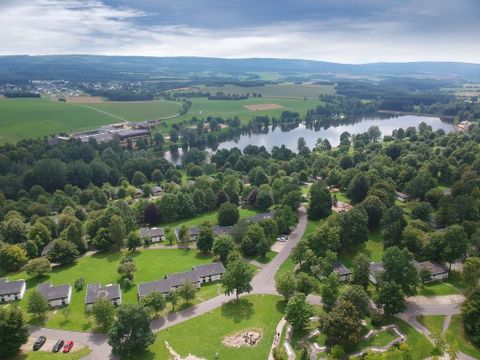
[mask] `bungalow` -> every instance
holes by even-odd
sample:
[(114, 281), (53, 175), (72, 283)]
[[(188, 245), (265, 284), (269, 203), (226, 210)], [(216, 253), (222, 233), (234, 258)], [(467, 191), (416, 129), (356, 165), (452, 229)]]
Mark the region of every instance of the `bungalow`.
[(381, 276), (385, 270), (383, 265), (382, 263), (378, 263), (372, 262), (369, 266), (369, 280), (375, 285), (380, 283), (381, 281)]
[(179, 287), (183, 284), (189, 282), (196, 286), (198, 289), (204, 283), (220, 280), (225, 271), (223, 264), (217, 261), (216, 263), (194, 266), (191, 271), (177, 273), (166, 275), (164, 279), (160, 280), (143, 283), (138, 285), (138, 295), (139, 299), (150, 294), (151, 293), (156, 291), (162, 293), (167, 293)]
[(85, 302), (85, 308), (90, 309), (93, 305), (98, 299), (106, 299), (111, 301), (115, 305), (120, 305), (122, 301), (120, 286), (117, 284), (114, 285), (110, 284), (103, 287), (98, 283), (96, 284), (88, 284), (87, 286)]
[(396, 192), (396, 199), (401, 202), (407, 202), (411, 200), (411, 196), (408, 194), (397, 191)]
[(9, 281), (7, 278), (0, 278), (0, 303), (3, 303), (22, 299), (24, 296), (26, 288), (26, 284), (24, 280)]
[(136, 129), (121, 129), (123, 130), (118, 130), (110, 131), (113, 135), (120, 139), (121, 142), (125, 142), (128, 140), (143, 138), (147, 137), (150, 133), (148, 130), (140, 129), (134, 130)]
[(270, 213), (266, 213), (258, 214), (254, 216), (247, 218), (246, 221), (250, 223), (257, 223), (261, 221), (269, 219), (273, 219), (275, 214), (272, 212)]
[(139, 189), (140, 188), (135, 188), (134, 195), (132, 196), (136, 199), (139, 199), (143, 197), (144, 195), (144, 194), (143, 190)]
[(54, 286), (49, 282), (47, 283), (38, 284), (37, 291), (45, 297), (50, 307), (57, 307), (69, 304), (71, 300), (71, 294), (72, 290), (70, 284)]
[(340, 282), (346, 282), (350, 281), (352, 273), (347, 267), (340, 262), (336, 262), (333, 267), (333, 271), (337, 273), (338, 274), (338, 278)]
[(163, 192), (163, 188), (160, 186), (153, 186), (150, 190), (152, 195), (155, 196), (160, 196)]
[(217, 226), (219, 225), (215, 226), (214, 231), (217, 236), (220, 235), (225, 234), (229, 235), (233, 233), (233, 226)]
[(419, 262), (414, 261), (414, 265), (418, 271), (423, 270), (421, 269), (426, 269), (431, 272), (431, 276), (430, 281), (441, 281), (447, 279), (449, 275), (449, 271), (447, 267), (438, 263), (433, 261), (429, 261)]
[(143, 227), (141, 228), (140, 229), (140, 237), (143, 239), (147, 239), (153, 243), (163, 241), (164, 237), (164, 232), (162, 228), (152, 227), (154, 228)]
[(197, 241), (200, 231), (201, 230), (197, 227), (190, 227), (188, 233), (190, 241)]
[(219, 281), (225, 272), (225, 268), (221, 262), (217, 262), (209, 264), (194, 266), (191, 271), (195, 271), (198, 275), (200, 279), (201, 284), (210, 282), (215, 281)]

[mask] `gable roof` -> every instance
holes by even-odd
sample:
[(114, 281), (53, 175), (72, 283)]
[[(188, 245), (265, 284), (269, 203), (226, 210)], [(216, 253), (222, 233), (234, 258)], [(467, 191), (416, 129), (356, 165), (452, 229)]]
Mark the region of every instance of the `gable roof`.
[(273, 218), (275, 214), (272, 212), (268, 213), (266, 213), (258, 214), (254, 216), (247, 218), (246, 221), (249, 222), (254, 223), (269, 219)]
[(369, 273), (375, 276), (376, 277), (378, 276), (385, 271), (384, 267), (382, 263), (379, 263), (371, 262), (369, 266)]
[(190, 227), (189, 230), (189, 235), (198, 235), (200, 233), (200, 229), (197, 227)]
[(419, 262), (421, 263), (415, 262), (414, 265), (418, 271), (423, 268), (428, 269), (431, 273), (432, 276), (448, 273), (448, 268), (434, 261), (425, 261), (423, 262)]
[(172, 287), (172, 285), (169, 279), (163, 279), (161, 280), (153, 281), (139, 284), (138, 287), (138, 296), (141, 297), (146, 296), (153, 292), (158, 291), (156, 292), (164, 293), (170, 291)]
[(227, 234), (232, 234), (233, 232), (233, 226), (217, 226), (219, 225), (215, 226), (214, 231), (216, 235)]
[(121, 293), (119, 284), (112, 285), (108, 285), (103, 287), (98, 283), (96, 284), (88, 284), (86, 292), (85, 304), (90, 304), (95, 303), (97, 299), (103, 298), (109, 300), (116, 300), (121, 298)]
[(221, 275), (225, 273), (225, 268), (221, 262), (213, 262), (215, 263), (200, 265), (196, 266), (192, 268), (193, 272), (194, 270), (200, 278), (210, 276), (217, 275)]
[(166, 274), (165, 278), (170, 280), (172, 284), (172, 286), (179, 286), (183, 284), (183, 283), (190, 282), (195, 283), (200, 281), (200, 278), (196, 271), (190, 271), (182, 272), (170, 274)]
[(151, 188), (151, 192), (154, 193), (159, 192), (163, 192), (163, 190), (161, 186), (154, 186)]
[(67, 298), (69, 297), (71, 290), (71, 286), (68, 284), (63, 285), (53, 286), (51, 282), (47, 282), (49, 283), (43, 283), (38, 285), (37, 287), (37, 291), (43, 295), (48, 301)]
[(351, 275), (351, 271), (344, 265), (340, 262), (336, 262), (333, 266), (333, 271), (334, 271), (338, 273), (338, 275), (342, 276)]
[(140, 237), (144, 238), (146, 237), (150, 237), (163, 236), (164, 234), (164, 232), (162, 228), (152, 227), (154, 228), (143, 227), (141, 228), (140, 229)]
[(6, 278), (0, 278), (0, 295), (8, 295), (21, 293), (21, 292), (25, 285), (25, 281), (23, 280), (10, 281)]

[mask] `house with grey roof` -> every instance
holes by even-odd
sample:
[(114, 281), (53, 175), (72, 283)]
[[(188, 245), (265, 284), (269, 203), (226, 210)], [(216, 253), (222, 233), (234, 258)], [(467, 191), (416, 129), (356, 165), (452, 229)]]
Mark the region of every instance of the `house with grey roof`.
[(190, 271), (175, 273), (166, 275), (164, 279), (138, 284), (138, 297), (139, 299), (150, 294), (151, 293), (156, 291), (164, 294), (176, 289), (185, 283), (189, 282), (198, 288), (200, 288), (202, 284), (220, 280), (225, 271), (223, 264), (219, 262), (195, 266)]
[(266, 213), (258, 214), (254, 216), (247, 218), (246, 221), (250, 223), (257, 223), (264, 220), (273, 219), (275, 215), (273, 212), (269, 212), (271, 213)]
[(143, 227), (141, 228), (140, 229), (140, 237), (145, 240), (146, 239), (153, 243), (158, 242), (160, 242), (164, 240), (164, 232), (162, 228), (152, 227), (154, 228)]
[(428, 270), (430, 273), (430, 281), (441, 281), (447, 279), (449, 275), (449, 271), (447, 267), (434, 261), (427, 261), (421, 262), (413, 261), (413, 264), (417, 270), (419, 272), (424, 269)]
[(139, 199), (143, 197), (144, 195), (144, 193), (142, 189), (136, 188), (134, 192), (134, 196), (132, 196), (136, 199)]
[(352, 272), (344, 265), (340, 262), (335, 262), (335, 264), (333, 266), (333, 271), (337, 273), (339, 281), (342, 282), (347, 282), (351, 280), (351, 278)]
[(153, 186), (150, 190), (152, 195), (155, 196), (160, 196), (163, 192), (163, 188), (160, 186)]
[(188, 229), (188, 234), (190, 241), (196, 241), (198, 238), (200, 231), (201, 230), (197, 227), (192, 227)]
[(233, 232), (233, 226), (220, 226), (216, 225), (214, 229), (215, 235), (220, 235), (224, 234), (231, 235)]
[(23, 298), (26, 290), (26, 282), (22, 279), (20, 280), (10, 281), (6, 278), (0, 278), (0, 303), (3, 303), (11, 301), (20, 300)]
[(371, 262), (369, 266), (369, 279), (372, 283), (376, 285), (380, 283), (382, 275), (385, 271), (385, 269), (382, 263)]
[(411, 200), (412, 198), (409, 194), (397, 191), (396, 192), (396, 199), (401, 202), (407, 202)]
[(121, 305), (122, 299), (120, 287), (118, 284), (109, 284), (103, 287), (98, 283), (96, 284), (88, 284), (87, 286), (85, 302), (85, 307), (89, 310), (98, 299), (106, 299), (111, 301), (114, 306)]
[(71, 299), (72, 288), (69, 284), (53, 286), (51, 282), (43, 283), (37, 286), (37, 291), (44, 296), (48, 303), (50, 307), (58, 307), (63, 305), (67, 305), (70, 303)]

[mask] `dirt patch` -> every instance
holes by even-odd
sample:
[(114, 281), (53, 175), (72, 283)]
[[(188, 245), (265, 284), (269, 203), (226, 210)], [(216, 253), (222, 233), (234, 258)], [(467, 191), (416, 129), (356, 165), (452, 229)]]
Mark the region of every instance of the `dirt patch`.
[(336, 212), (341, 213), (346, 212), (352, 209), (352, 205), (348, 203), (339, 201), (337, 201), (337, 204), (333, 204), (332, 206), (332, 210)]
[(268, 103), (264, 104), (256, 104), (244, 105), (244, 109), (245, 108), (250, 111), (259, 111), (274, 110), (283, 108), (283, 106), (277, 104), (271, 103)]
[(248, 329), (228, 336), (223, 339), (222, 343), (229, 347), (238, 348), (244, 346), (251, 347), (258, 346), (259, 343), (262, 337), (262, 331), (259, 329)]
[(200, 358), (191, 354), (189, 354), (185, 357), (181, 357), (169, 344), (166, 340), (165, 343), (165, 344), (173, 359), (174, 360), (207, 360), (203, 358)]
[(70, 103), (83, 104), (93, 104), (105, 102), (104, 101), (102, 97), (86, 96), (70, 96), (72, 97), (67, 97), (65, 98), (66, 102)]

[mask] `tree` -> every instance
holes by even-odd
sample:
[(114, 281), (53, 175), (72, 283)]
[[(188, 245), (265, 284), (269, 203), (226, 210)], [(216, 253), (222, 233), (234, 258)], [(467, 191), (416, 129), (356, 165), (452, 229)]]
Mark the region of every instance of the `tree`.
[(13, 216), (4, 220), (1, 227), (1, 232), (5, 241), (11, 244), (24, 243), (27, 239), (27, 228), (20, 215), (16, 216)]
[(26, 251), (18, 245), (14, 245), (6, 244), (0, 247), (0, 265), (4, 270), (9, 271), (14, 271), (19, 270), (27, 263), (28, 259)]
[(151, 203), (149, 203), (145, 208), (143, 214), (143, 215), (145, 222), (152, 226), (157, 224), (160, 222), (161, 218), (158, 208), (155, 204)]
[(303, 330), (307, 327), (309, 323), (309, 319), (313, 314), (313, 309), (311, 305), (307, 302), (305, 294), (301, 293), (297, 293), (289, 300), (286, 306), (285, 313), (285, 317), (288, 322), (292, 325), (293, 329), (299, 331)]
[(25, 271), (30, 275), (34, 275), (38, 277), (42, 276), (46, 273), (50, 271), (51, 267), (51, 265), (48, 259), (41, 257), (43, 258), (38, 258), (30, 260), (24, 268)]
[(113, 305), (110, 300), (102, 298), (98, 298), (92, 307), (92, 312), (96, 322), (102, 329), (107, 330), (112, 323), (115, 317), (115, 310)]
[(337, 272), (333, 272), (328, 276), (326, 277), (323, 285), (321, 291), (321, 295), (324, 306), (327, 310), (331, 310), (333, 306), (336, 302), (338, 298), (339, 294), (339, 290), (340, 284), (338, 278)]
[(166, 308), (166, 300), (165, 296), (161, 293), (157, 291), (153, 291), (148, 295), (143, 297), (141, 301), (144, 306), (149, 309), (156, 315), (157, 315)]
[(360, 317), (355, 307), (351, 302), (343, 300), (336, 305), (327, 315), (321, 318), (320, 325), (321, 332), (325, 334), (327, 346), (333, 346), (338, 344), (342, 344), (342, 346), (351, 346), (355, 344), (360, 340), (362, 327)]
[(237, 223), (239, 216), (239, 212), (237, 207), (235, 204), (228, 202), (221, 204), (218, 210), (217, 219), (220, 226), (231, 226)]
[(150, 318), (147, 310), (142, 305), (136, 304), (126, 304), (119, 307), (116, 318), (108, 333), (108, 343), (112, 348), (112, 352), (116, 355), (128, 357), (129, 356), (145, 350), (149, 346), (154, 343), (155, 337), (150, 327)]
[(213, 247), (213, 243), (215, 238), (215, 235), (213, 225), (208, 221), (204, 221), (200, 226), (199, 234), (197, 240), (197, 249), (205, 253), (206, 253), (211, 251)]
[(74, 243), (78, 251), (82, 253), (86, 251), (86, 245), (83, 239), (83, 231), (82, 224), (79, 220), (75, 218), (61, 233), (61, 238), (70, 242)]
[(248, 227), (242, 242), (241, 247), (242, 253), (246, 256), (252, 256), (259, 253), (259, 254), (264, 256), (267, 251), (269, 250), (270, 246), (266, 245), (267, 241), (262, 227), (258, 224), (253, 224)]
[(193, 283), (186, 281), (188, 282), (183, 283), (178, 289), (178, 294), (185, 302), (187, 304), (196, 297), (197, 290)]
[(213, 253), (220, 258), (221, 263), (225, 263), (228, 256), (235, 248), (235, 244), (231, 236), (225, 234), (221, 234), (215, 238), (213, 245)]
[(311, 276), (304, 272), (301, 272), (296, 275), (296, 288), (297, 292), (304, 293), (307, 297), (313, 291), (315, 287), (315, 283), (314, 280)]
[(406, 311), (405, 294), (402, 290), (402, 286), (398, 284), (394, 281), (384, 281), (381, 285), (377, 294), (376, 303), (383, 309), (384, 313), (388, 316)]
[(137, 269), (136, 265), (134, 262), (133, 258), (129, 256), (124, 256), (120, 261), (120, 262), (119, 266), (117, 270), (119, 274), (121, 274), (123, 279), (126, 279), (133, 280), (134, 276), (134, 274), (133, 274)]
[(424, 201), (422, 202), (421, 202), (412, 209), (411, 215), (413, 219), (419, 219), (426, 222), (430, 220), (430, 215), (433, 209), (429, 202)]
[(65, 265), (73, 263), (79, 254), (77, 249), (74, 244), (68, 241), (58, 239), (53, 241), (49, 252), (47, 256), (49, 260), (53, 263), (57, 263), (63, 265)]
[(50, 242), (51, 240), (51, 234), (49, 229), (42, 223), (38, 221), (30, 228), (28, 238), (33, 241), (38, 242), (37, 246), (44, 246)]
[(175, 311), (175, 307), (178, 302), (179, 298), (179, 295), (177, 290), (170, 290), (166, 295), (166, 301), (171, 303), (173, 311), (174, 309)]
[(340, 232), (341, 244), (345, 247), (353, 246), (354, 247), (360, 245), (364, 243), (368, 240), (368, 218), (366, 212), (360, 207), (354, 207), (353, 209), (340, 215), (340, 224), (341, 228)]
[(382, 280), (386, 282), (393, 282), (401, 287), (403, 293), (407, 296), (412, 296), (416, 294), (416, 290), (418, 283), (418, 274), (416, 269), (412, 262), (413, 260), (413, 255), (406, 249), (400, 250), (397, 246), (391, 247), (386, 250), (382, 258), (383, 264), (385, 270), (382, 275)]
[(412, 179), (407, 183), (405, 187), (405, 191), (412, 196), (416, 198), (424, 199), (427, 192), (437, 186), (437, 181), (428, 173), (420, 173)]
[(238, 301), (240, 293), (249, 292), (253, 289), (250, 283), (253, 277), (253, 271), (251, 267), (250, 267), (240, 259), (237, 259), (228, 263), (226, 270), (222, 278), (222, 284), (225, 290), (225, 294), (229, 295), (235, 292), (236, 297)]
[(148, 180), (146, 176), (141, 172), (140, 171), (136, 171), (133, 176), (132, 179), (132, 184), (137, 187), (139, 187), (148, 182)]
[(465, 332), (468, 336), (470, 340), (478, 346), (480, 346), (480, 286), (476, 286), (468, 295), (462, 308), (462, 316), (464, 327)]
[(480, 275), (480, 257), (470, 257), (465, 260), (463, 271), (463, 277), (465, 282), (470, 289), (472, 289), (479, 285)]
[(99, 228), (94, 237), (92, 243), (93, 245), (96, 249), (105, 251), (110, 249), (112, 245), (112, 243), (110, 237), (110, 232), (107, 228), (103, 227)]
[(368, 217), (368, 228), (371, 230), (377, 229), (379, 226), (385, 210), (387, 210), (383, 202), (376, 196), (369, 195), (364, 200), (361, 205), (366, 212)]
[(425, 284), (431, 281), (432, 277), (432, 274), (430, 269), (426, 267), (421, 267), (418, 274), (423, 288)]
[(9, 306), (5, 307), (3, 305), (0, 309), (0, 358), (4, 359), (9, 358), (14, 355), (20, 350), (21, 346), (27, 342), (29, 334), (28, 330), (28, 326), (25, 321), (21, 309), (16, 306)]
[(45, 297), (40, 293), (36, 290), (32, 292), (28, 300), (27, 309), (28, 313), (29, 313), (38, 318), (43, 318), (48, 310), (48, 303)]
[(386, 248), (391, 246), (400, 245), (403, 231), (407, 224), (403, 214), (403, 209), (397, 206), (394, 206), (389, 208), (385, 211), (384, 215), (380, 223), (384, 240), (384, 247)]
[(370, 126), (367, 131), (369, 139), (372, 141), (376, 142), (381, 136), (381, 132), (378, 126)]
[(135, 252), (137, 248), (138, 247), (142, 245), (142, 240), (140, 236), (137, 232), (138, 231), (133, 231), (129, 233), (127, 237), (127, 248), (131, 251)]
[(467, 250), (468, 246), (468, 239), (466, 233), (461, 225), (454, 225), (447, 227), (443, 235), (443, 249), (442, 256), (443, 260), (449, 263), (449, 270), (453, 262), (465, 254)]
[(291, 272), (285, 272), (276, 278), (276, 284), (275, 284), (277, 292), (282, 295), (285, 299), (285, 301), (288, 301), (294, 294), (296, 290), (296, 280), (294, 276)]
[(110, 233), (109, 235), (110, 239), (116, 246), (119, 249), (123, 247), (125, 238), (127, 233), (125, 223), (123, 219), (123, 218), (118, 215), (113, 215), (110, 221), (109, 226)]
[(349, 185), (347, 191), (347, 195), (351, 200), (353, 204), (361, 203), (365, 198), (368, 192), (369, 188), (369, 181), (363, 173), (359, 172), (354, 176)]
[(274, 202), (273, 197), (271, 191), (269, 191), (260, 187), (260, 188), (257, 193), (255, 202), (255, 206), (259, 209), (265, 211), (266, 211), (272, 206)]
[(324, 182), (316, 182), (311, 186), (310, 191), (310, 196), (308, 212), (308, 216), (309, 220), (317, 220), (322, 219), (328, 217), (331, 213), (332, 202), (330, 193), (326, 186)]
[(369, 297), (363, 287), (358, 285), (352, 285), (347, 287), (345, 291), (342, 293), (339, 299), (339, 302), (348, 301), (352, 303), (357, 311), (360, 317), (363, 318), (369, 314)]
[(74, 284), (74, 288), (78, 291), (84, 290), (83, 289), (85, 285), (85, 280), (83, 278), (79, 278), (75, 280)]
[(358, 253), (355, 257), (353, 262), (352, 283), (358, 285), (362, 286), (365, 290), (368, 288), (369, 282), (369, 270), (370, 260), (366, 254), (362, 253)]

